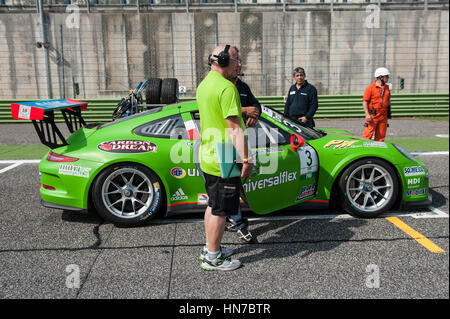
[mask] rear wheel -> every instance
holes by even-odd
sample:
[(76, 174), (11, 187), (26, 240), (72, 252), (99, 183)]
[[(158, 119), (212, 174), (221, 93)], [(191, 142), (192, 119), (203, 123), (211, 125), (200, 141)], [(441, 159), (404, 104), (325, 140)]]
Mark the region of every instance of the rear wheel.
[(161, 87), (161, 103), (164, 104), (169, 104), (176, 103), (178, 100), (178, 80), (175, 78), (165, 78), (167, 79), (163, 79)]
[(106, 220), (121, 225), (138, 225), (154, 217), (158, 213), (162, 206), (163, 198), (162, 184), (158, 177), (149, 169), (141, 165), (132, 163), (125, 163), (112, 166), (102, 171), (94, 183), (92, 198), (96, 209), (100, 216)]
[(151, 78), (148, 80), (148, 84), (145, 92), (146, 98), (146, 104), (161, 104), (161, 90), (162, 80), (159, 78)]
[(395, 171), (385, 162), (381, 160), (373, 158), (368, 158), (357, 161), (348, 167), (341, 176), (339, 182), (339, 191), (342, 202), (343, 209), (354, 216), (366, 218), (378, 216), (392, 207), (396, 200), (399, 188), (398, 181)]

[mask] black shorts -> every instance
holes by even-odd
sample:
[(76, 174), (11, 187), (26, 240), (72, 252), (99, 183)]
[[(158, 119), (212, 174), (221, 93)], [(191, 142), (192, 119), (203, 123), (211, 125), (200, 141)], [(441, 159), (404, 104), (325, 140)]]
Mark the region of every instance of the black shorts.
[(240, 196), (241, 182), (240, 177), (236, 177), (225, 179), (223, 179), (220, 177), (203, 173), (205, 178), (205, 185), (206, 189), (209, 199), (208, 206), (212, 207), (212, 214), (216, 216), (228, 216), (236, 214), (238, 210), (240, 203)]

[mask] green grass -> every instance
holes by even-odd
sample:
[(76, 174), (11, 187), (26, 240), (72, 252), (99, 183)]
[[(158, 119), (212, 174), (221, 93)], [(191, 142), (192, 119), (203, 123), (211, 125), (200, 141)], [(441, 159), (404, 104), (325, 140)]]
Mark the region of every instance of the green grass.
[(16, 145), (0, 146), (0, 160), (11, 159), (41, 159), (46, 153), (49, 149), (48, 147), (38, 144), (40, 145)]
[(439, 121), (444, 122), (449, 122), (449, 118), (448, 116), (444, 117), (428, 116), (430, 117), (415, 117), (412, 119), (425, 120)]
[(394, 143), (402, 146), (411, 152), (428, 151), (449, 151), (449, 138), (394, 138), (392, 139), (385, 139), (386, 142)]

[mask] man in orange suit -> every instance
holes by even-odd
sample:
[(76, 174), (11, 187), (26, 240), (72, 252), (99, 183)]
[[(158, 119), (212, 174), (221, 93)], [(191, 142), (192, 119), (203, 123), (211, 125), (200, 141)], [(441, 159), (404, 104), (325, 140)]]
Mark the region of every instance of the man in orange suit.
[(363, 98), (363, 106), (365, 114), (365, 118), (363, 138), (372, 139), (374, 134), (374, 141), (384, 141), (388, 125), (388, 118), (390, 118), (390, 101), (391, 95), (387, 82), (389, 79), (390, 71), (386, 68), (382, 67), (375, 70), (375, 76), (376, 80), (366, 88)]

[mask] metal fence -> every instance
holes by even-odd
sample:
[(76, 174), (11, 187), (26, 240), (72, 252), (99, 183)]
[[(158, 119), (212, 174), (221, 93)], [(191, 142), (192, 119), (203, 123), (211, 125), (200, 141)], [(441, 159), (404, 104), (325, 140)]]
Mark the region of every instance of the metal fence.
[[(280, 5), (321, 3), (330, 3), (332, 2), (336, 4), (342, 3), (346, 4), (363, 3), (390, 3), (394, 4), (409, 3), (425, 4), (434, 3), (444, 3), (449, 1), (443, 0), (44, 0), (44, 5), (60, 5), (77, 4), (87, 6), (126, 6), (124, 5), (135, 6), (162, 5), (193, 4), (237, 4), (238, 6), (241, 4), (280, 4)], [(0, 0), (0, 5), (19, 6), (36, 6), (36, 0)]]
[[(392, 104), (392, 117), (427, 116), (448, 116), (449, 108), (449, 94), (394, 94), (391, 100)], [(364, 118), (364, 112), (362, 106), (362, 95), (320, 96), (318, 97), (319, 103), (319, 107), (314, 118)], [(85, 99), (89, 106), (87, 110), (82, 112), (84, 119), (88, 122), (107, 122), (111, 121), (112, 115), (120, 99)], [(16, 102), (25, 102), (22, 100), (0, 100), (0, 123), (28, 123), (32, 121), (20, 121), (14, 120), (11, 116), (11, 103)], [(269, 106), (281, 111), (284, 109), (284, 97), (280, 96), (258, 96), (257, 98), (262, 105)], [(55, 121), (60, 122), (65, 121), (60, 113), (55, 111)], [(192, 100), (192, 98), (184, 98), (180, 101)]]
[[(244, 80), (249, 84), (255, 95), (284, 96), (292, 82), (291, 70), (300, 65), (306, 69), (308, 80), (324, 95), (360, 94), (373, 79), (373, 70), (381, 65), (390, 68), (393, 93), (408, 93), (448, 92), (448, 12), (445, 1), (441, 9), (429, 10), (384, 10), (375, 4), (368, 4), (356, 11), (299, 11), (279, 12), (269, 11), (221, 12), (201, 11), (193, 13), (179, 12), (131, 12), (127, 11), (89, 12), (66, 3), (86, 5), (86, 1), (55, 1), (43, 2), (61, 6), (65, 10), (56, 11), (47, 6), (43, 6), (43, 13), (21, 11), (13, 13), (0, 13), (0, 64), (4, 70), (0, 74), (0, 99), (89, 98), (122, 97), (139, 82), (150, 77), (176, 77), (186, 90), (186, 96), (194, 96), (196, 87), (208, 71), (206, 57), (217, 44), (228, 43), (239, 47), (243, 65)], [(33, 4), (37, 2), (5, 0), (6, 5)], [(99, 5), (120, 5), (122, 1), (97, 1)], [(137, 1), (127, 1), (127, 5), (135, 5)], [(150, 2), (141, 0), (141, 6)], [(399, 83), (403, 78), (403, 88)], [(91, 0), (93, 8), (96, 2)]]

